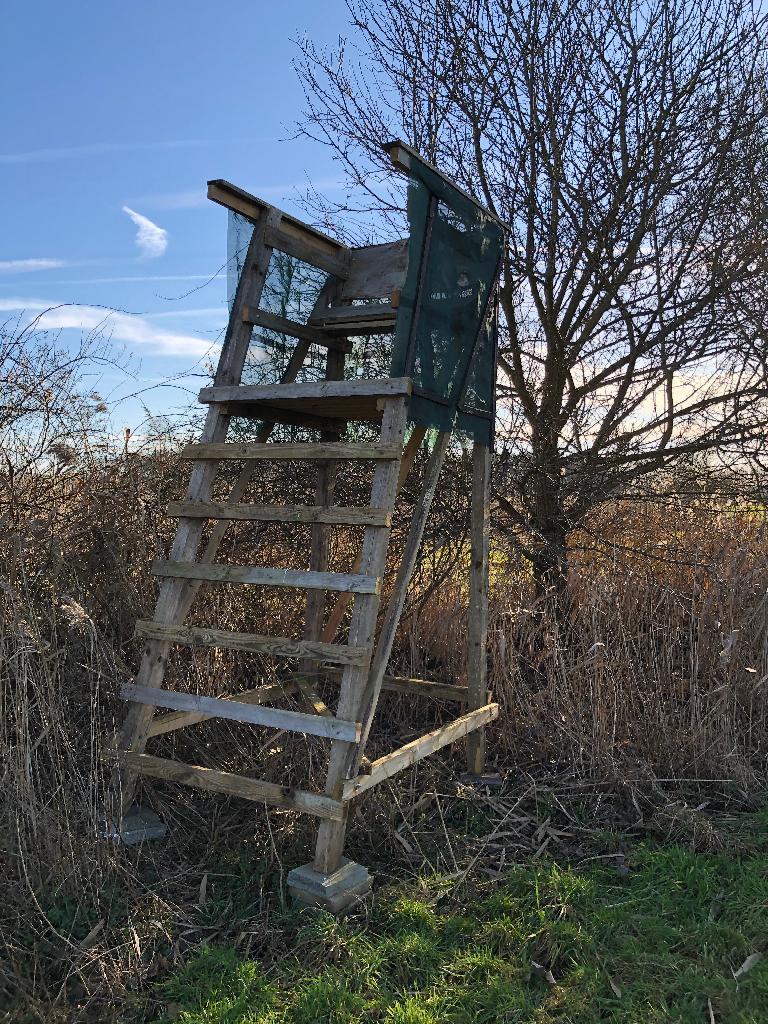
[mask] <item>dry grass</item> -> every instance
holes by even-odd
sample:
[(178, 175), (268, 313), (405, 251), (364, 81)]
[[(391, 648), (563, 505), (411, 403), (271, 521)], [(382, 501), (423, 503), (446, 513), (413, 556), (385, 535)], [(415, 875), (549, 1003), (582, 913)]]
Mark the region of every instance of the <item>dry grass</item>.
[[(70, 422), (66, 432), (53, 432), (20, 473), (0, 472), (0, 861), (4, 866), (0, 889), (0, 1001), (23, 994), (31, 1019), (57, 1020), (53, 1008), (67, 1004), (59, 1019), (89, 1019), (71, 1011), (73, 985), (95, 993), (142, 984), (156, 959), (146, 954), (178, 926), (174, 911), (211, 846), (232, 852), (247, 847), (249, 858), (294, 861), (308, 851), (309, 830), (291, 814), (272, 813), (267, 831), (262, 810), (159, 786), (151, 799), (173, 826), (173, 840), (156, 852), (115, 851), (95, 838), (105, 790), (99, 749), (122, 712), (116, 690), (137, 666), (138, 646), (131, 640), (135, 618), (151, 614), (155, 591), (148, 566), (166, 549), (173, 525), (162, 514), (167, 502), (181, 495), (186, 469), (178, 461), (179, 439), (153, 438), (138, 452), (94, 435), (92, 422), (77, 436)], [(501, 537), (494, 537), (489, 680), (504, 710), (489, 743), (491, 765), (529, 779), (569, 777), (579, 783), (650, 783), (659, 778), (730, 780), (745, 791), (755, 790), (765, 770), (768, 747), (765, 689), (768, 679), (768, 544), (763, 510), (738, 510), (702, 500), (672, 507), (650, 502), (607, 513), (574, 543), (570, 620), (565, 633), (533, 607), (528, 569)], [(451, 490), (432, 524), (424, 566), (415, 581), (392, 668), (406, 674), (462, 683), (466, 611), (466, 459), (450, 465)], [(320, 786), (326, 747), (220, 721), (159, 739), (156, 752), (245, 772), (258, 762), (261, 777)], [(230, 591), (213, 588), (193, 614), (201, 623), (298, 635), (302, 607), (279, 591), (262, 597), (243, 587), (233, 604)], [(215, 694), (273, 677), (274, 667), (259, 658), (238, 659), (223, 652), (177, 653), (171, 664), (170, 684)], [(351, 844), (365, 855), (404, 856), (404, 847), (390, 829), (398, 810), (397, 788), (364, 799), (351, 827)], [(387, 750), (453, 711), (437, 701), (416, 709), (399, 697), (386, 696), (373, 740), (374, 751)], [(283, 526), (254, 533), (238, 526), (226, 543), (225, 558), (288, 565), (294, 555)], [(333, 565), (342, 569), (354, 559), (354, 538), (335, 539)], [(126, 922), (120, 949), (99, 939), (115, 915)], [(341, 481), (341, 500), (361, 501), (365, 480)], [(283, 492), (281, 479), (260, 479), (261, 501)], [(162, 891), (146, 883), (153, 856), (168, 886)], [(309, 496), (310, 478), (290, 481), (297, 500)], [(422, 779), (439, 770), (425, 765)]]

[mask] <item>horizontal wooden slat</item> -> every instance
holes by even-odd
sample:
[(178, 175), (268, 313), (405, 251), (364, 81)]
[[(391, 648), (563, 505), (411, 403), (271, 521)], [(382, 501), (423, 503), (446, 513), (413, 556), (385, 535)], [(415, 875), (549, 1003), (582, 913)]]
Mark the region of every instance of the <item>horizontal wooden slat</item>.
[(276, 657), (328, 661), (334, 664), (364, 666), (369, 664), (372, 651), (368, 648), (357, 648), (344, 645), (305, 640), (298, 641), (282, 637), (273, 637), (198, 627), (167, 625), (139, 619), (135, 627), (137, 637), (194, 646), (219, 648), (249, 652), (269, 654)]
[(360, 739), (361, 727), (359, 723), (339, 719), (296, 712), (284, 709), (260, 706), (231, 699), (216, 698), (125, 683), (121, 688), (121, 695), (124, 699), (152, 706), (168, 708), (172, 710), (208, 714), (214, 717), (351, 742), (355, 742)]
[[(223, 179), (208, 180), (208, 198), (213, 201), (243, 215), (255, 222), (259, 220), (265, 210), (275, 209), (272, 205)], [(280, 210), (281, 216), (281, 226), (283, 230), (294, 232), (301, 236), (306, 236), (329, 253), (343, 259), (350, 250), (347, 246), (316, 228)]]
[(187, 445), (181, 452), (181, 457), (188, 459), (243, 460), (265, 459), (270, 460), (334, 459), (339, 460), (390, 460), (399, 459), (402, 454), (401, 446), (361, 443), (306, 442), (300, 443), (195, 443)]
[[(149, 728), (148, 735), (152, 736), (164, 734), (211, 719), (217, 716), (198, 712), (176, 711), (154, 717)], [(266, 684), (257, 688), (239, 693), (236, 698), (240, 702), (258, 705), (294, 693), (298, 688), (296, 683), (287, 679), (284, 683)]]
[(312, 326), (322, 325), (324, 327), (336, 329), (339, 323), (355, 325), (363, 325), (372, 321), (394, 322), (398, 311), (389, 303), (370, 303), (357, 305), (334, 306), (323, 310), (311, 318), (310, 322)]
[[(386, 675), (383, 678), (382, 688), (387, 691), (425, 697), (464, 702), (468, 699), (468, 687), (415, 678)], [(340, 670), (328, 669), (322, 669), (321, 674), (335, 681), (339, 681), (342, 674)]]
[(157, 576), (199, 580), (210, 582), (244, 584), (340, 592), (359, 594), (378, 594), (380, 590), (380, 580), (367, 575), (248, 566), (233, 566), (214, 563), (156, 560), (151, 570)]
[(244, 306), (242, 313), (242, 321), (262, 328), (310, 342), (327, 348), (331, 348), (350, 353), (353, 347), (352, 342), (327, 333), (319, 329), (307, 326), (265, 310)]
[(387, 527), (391, 525), (392, 513), (386, 510), (367, 507), (284, 505), (259, 505), (240, 503), (181, 501), (170, 503), (166, 514), (170, 517), (210, 518), (220, 520), (255, 521), (294, 523), (344, 525), (361, 525)]
[(499, 704), (493, 703), (472, 711), (451, 723), (433, 731), (419, 738), (372, 763), (370, 773), (347, 781), (343, 788), (343, 799), (347, 800), (388, 779), (406, 768), (450, 743), (463, 737), (474, 730), (483, 727), (498, 716)]
[(265, 385), (215, 386), (201, 389), (197, 400), (202, 403), (217, 402), (267, 402), (274, 403), (285, 400), (313, 400), (343, 398), (360, 398), (364, 397), (385, 398), (410, 395), (413, 387), (411, 377), (397, 377), (393, 378), (334, 381), (335, 380)]
[(264, 240), (266, 245), (320, 269), (343, 280), (349, 275), (349, 260), (345, 254), (349, 250), (339, 250), (340, 256), (330, 253), (325, 245), (319, 245), (311, 235), (298, 229), (281, 224), (278, 228), (266, 228)]
[(251, 779), (231, 773), (201, 767), (130, 751), (104, 751), (105, 759), (115, 760), (136, 773), (187, 785), (209, 791), (222, 793), (301, 812), (331, 820), (342, 820), (344, 815), (343, 803), (321, 795), (260, 780)]

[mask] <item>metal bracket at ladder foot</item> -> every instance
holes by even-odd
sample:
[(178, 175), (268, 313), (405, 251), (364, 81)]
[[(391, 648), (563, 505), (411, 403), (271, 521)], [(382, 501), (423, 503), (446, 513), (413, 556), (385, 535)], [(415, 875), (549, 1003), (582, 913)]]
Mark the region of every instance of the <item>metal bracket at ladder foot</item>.
[(341, 865), (335, 872), (326, 874), (316, 871), (311, 862), (289, 871), (287, 880), (289, 892), (296, 903), (306, 906), (322, 908), (335, 915), (346, 910), (359, 903), (371, 889), (372, 877), (364, 866), (344, 859)]

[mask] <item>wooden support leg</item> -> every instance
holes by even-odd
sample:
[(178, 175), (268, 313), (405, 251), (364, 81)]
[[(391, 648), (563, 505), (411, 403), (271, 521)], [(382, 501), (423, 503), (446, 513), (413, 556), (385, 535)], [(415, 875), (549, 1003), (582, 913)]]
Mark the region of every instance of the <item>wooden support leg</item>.
[[(322, 822), (319, 831), (313, 870), (323, 876), (335, 875), (342, 867), (342, 854), (346, 823), (346, 815), (344, 821), (335, 823), (338, 827), (328, 830)], [(348, 642), (352, 646), (373, 646), (379, 602), (379, 595), (358, 595), (355, 600)], [(367, 667), (346, 666), (343, 673), (336, 716), (348, 720), (358, 721), (362, 699), (368, 673)], [(382, 576), (384, 572), (390, 531), (388, 527), (367, 527), (363, 542), (360, 571), (367, 575)], [(376, 467), (371, 492), (371, 504), (375, 507), (392, 509), (396, 497), (399, 468), (399, 462), (393, 461)], [(334, 741), (331, 747), (325, 794), (336, 794), (339, 799), (343, 788), (345, 768), (355, 748), (354, 744)], [(395, 399), (387, 402), (382, 421), (381, 444), (402, 444), (406, 420), (406, 405), (404, 399)]]
[[(489, 499), (490, 453), (488, 447), (475, 441), (473, 448), (473, 472), (471, 526), (471, 568), (469, 602), (467, 661), (468, 701), (468, 712), (488, 704), (487, 679), (488, 578), (489, 566)], [(469, 733), (467, 740), (467, 760), (469, 773), (478, 776), (483, 773), (485, 766), (485, 728)]]
[[(360, 744), (333, 743), (326, 793), (341, 796), (344, 782), (350, 772), (356, 769), (363, 754), (365, 741), (369, 731), (407, 590), (416, 562), (418, 552), (442, 465), (451, 434), (447, 432), (439, 435), (428, 465), (417, 509), (412, 522), (405, 550), (385, 616), (381, 634), (369, 674), (358, 670), (354, 682), (350, 674), (348, 693), (349, 706), (339, 704), (338, 715), (362, 722), (363, 730)], [(320, 873), (332, 873), (340, 868), (346, 828), (346, 815), (343, 821), (325, 822), (320, 825), (314, 868)], [(375, 609), (368, 617), (365, 626), (367, 642), (372, 642), (376, 615)], [(359, 597), (355, 603), (355, 616), (363, 599)]]

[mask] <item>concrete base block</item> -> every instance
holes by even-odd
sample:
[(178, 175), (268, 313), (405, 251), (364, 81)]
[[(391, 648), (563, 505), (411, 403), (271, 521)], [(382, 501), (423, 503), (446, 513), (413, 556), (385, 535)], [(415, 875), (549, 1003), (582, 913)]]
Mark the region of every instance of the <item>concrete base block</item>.
[(123, 815), (119, 828), (113, 823), (108, 823), (104, 828), (101, 834), (101, 838), (107, 838), (128, 845), (135, 845), (148, 840), (166, 838), (168, 831), (167, 826), (153, 810), (134, 806)]
[(297, 903), (307, 906), (321, 907), (334, 914), (340, 913), (361, 900), (371, 889), (372, 877), (364, 866), (345, 859), (341, 866), (332, 874), (323, 874), (315, 870), (311, 863), (300, 866), (290, 871), (287, 880), (289, 892)]
[(502, 787), (504, 781), (499, 773), (489, 773), (475, 774), (467, 772), (460, 776), (460, 781), (463, 785), (478, 789), (497, 789)]

